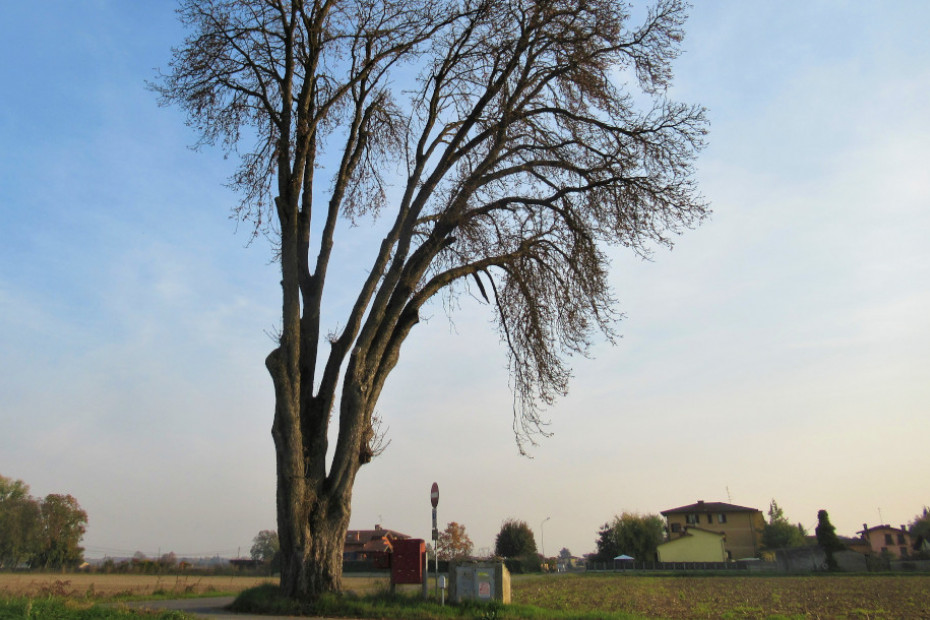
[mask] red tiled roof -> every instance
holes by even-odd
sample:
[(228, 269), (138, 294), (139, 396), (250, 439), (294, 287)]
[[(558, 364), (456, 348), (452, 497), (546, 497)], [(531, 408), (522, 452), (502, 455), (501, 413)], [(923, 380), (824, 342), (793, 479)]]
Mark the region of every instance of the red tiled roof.
[(344, 551), (352, 551), (356, 552), (361, 551), (369, 552), (378, 551), (388, 551), (391, 547), (388, 541), (393, 540), (398, 540), (409, 539), (409, 536), (392, 530), (377, 528), (373, 530), (351, 530), (347, 531), (344, 547)]

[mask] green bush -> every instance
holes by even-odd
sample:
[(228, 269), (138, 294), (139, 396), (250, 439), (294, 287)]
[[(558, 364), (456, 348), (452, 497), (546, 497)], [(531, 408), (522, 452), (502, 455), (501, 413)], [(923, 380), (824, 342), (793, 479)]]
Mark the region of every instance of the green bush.
[(513, 558), (504, 559), (505, 566), (511, 574), (539, 573), (542, 569), (542, 563), (540, 557), (535, 554), (531, 554)]
[(279, 587), (273, 584), (267, 584), (242, 591), (234, 601), (230, 608), (234, 611), (241, 613), (256, 613), (286, 615), (298, 615), (301, 611), (300, 606), (297, 601), (284, 597), (281, 593)]

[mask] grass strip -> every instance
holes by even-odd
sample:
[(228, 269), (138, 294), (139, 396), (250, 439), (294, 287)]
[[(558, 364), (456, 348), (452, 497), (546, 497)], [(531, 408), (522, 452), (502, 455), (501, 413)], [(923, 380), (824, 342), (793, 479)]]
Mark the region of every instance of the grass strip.
[(145, 618), (151, 620), (190, 620), (192, 616), (176, 611), (160, 611), (138, 610), (116, 607), (80, 600), (57, 597), (39, 598), (17, 597), (0, 597), (0, 620), (89, 620), (132, 619)]
[(414, 595), (379, 593), (362, 596), (347, 594), (327, 594), (314, 603), (304, 603), (282, 596), (277, 586), (267, 585), (242, 591), (230, 608), (239, 613), (286, 615), (311, 615), (344, 618), (359, 618), (421, 620), (442, 620), (455, 618), (489, 620), (640, 620), (642, 616), (601, 611), (593, 612), (574, 612), (545, 609), (527, 605), (504, 605), (497, 602), (482, 603), (478, 602), (448, 603), (444, 606), (435, 601), (426, 601)]

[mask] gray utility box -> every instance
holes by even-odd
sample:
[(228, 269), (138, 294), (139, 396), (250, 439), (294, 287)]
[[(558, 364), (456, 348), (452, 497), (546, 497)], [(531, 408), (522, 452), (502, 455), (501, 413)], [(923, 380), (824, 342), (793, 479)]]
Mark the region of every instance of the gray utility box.
[(502, 562), (460, 562), (450, 564), (449, 573), (450, 578), (449, 595), (450, 600), (460, 602), (466, 600), (489, 601), (497, 601), (508, 605), (511, 601), (511, 588), (510, 573)]

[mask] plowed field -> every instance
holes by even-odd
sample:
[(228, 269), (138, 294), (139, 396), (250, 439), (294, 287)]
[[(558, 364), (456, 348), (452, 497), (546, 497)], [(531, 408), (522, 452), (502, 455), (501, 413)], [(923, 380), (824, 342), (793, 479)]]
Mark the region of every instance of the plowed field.
[(677, 618), (698, 619), (721, 618), (767, 618), (774, 616), (793, 618), (847, 618), (930, 619), (930, 575), (863, 575), (675, 577), (667, 576), (589, 575), (519, 577), (513, 581), (513, 602), (560, 610), (626, 612), (650, 618)]

